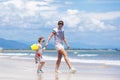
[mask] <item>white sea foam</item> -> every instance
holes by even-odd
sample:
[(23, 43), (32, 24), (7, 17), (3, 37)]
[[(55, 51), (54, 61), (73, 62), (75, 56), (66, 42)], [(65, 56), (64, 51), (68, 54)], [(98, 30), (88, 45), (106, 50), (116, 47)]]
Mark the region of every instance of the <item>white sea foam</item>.
[(0, 53), (0, 55), (13, 56), (17, 55), (15, 56), (21, 56), (30, 55), (27, 53)]
[[(119, 65), (120, 67), (120, 60), (92, 60), (80, 59), (76, 59), (70, 58), (70, 61), (73, 62), (86, 63), (100, 64), (113, 65)], [(51, 57), (45, 56), (43, 57), (47, 60), (57, 60), (57, 57)], [(64, 61), (64, 58), (62, 58), (62, 61)]]
[(29, 56), (34, 56), (36, 54), (29, 54)]
[[(100, 64), (113, 65), (119, 65), (120, 67), (120, 60), (96, 60), (88, 59), (90, 60), (86, 59), (81, 59), (69, 58), (71, 62), (75, 62), (84, 63), (89, 63)], [(0, 56), (3, 57), (7, 56), (10, 57), (11, 55), (11, 59), (34, 59), (34, 54), (22, 53), (16, 53), (18, 54), (14, 53), (0, 53)], [(51, 60), (56, 61), (57, 59), (57, 57), (46, 56), (42, 56), (46, 59), (44, 60)], [(87, 55), (89, 54), (86, 54), (82, 55), (79, 56), (99, 56), (96, 54), (91, 54)], [(63, 57), (62, 60), (63, 61), (65, 61)], [(27, 55), (29, 56), (26, 56)]]
[(90, 56), (98, 56), (98, 54), (78, 54), (77, 56), (81, 57)]
[(119, 65), (120, 67), (120, 60), (92, 60), (80, 59), (70, 59), (71, 62), (76, 62), (85, 63), (89, 63), (100, 64), (113, 65)]
[[(100, 64), (113, 65), (119, 65), (120, 67), (120, 60), (92, 60), (80, 59), (76, 59), (70, 58), (70, 61), (73, 62), (86, 63)], [(54, 60), (52, 61), (57, 60), (57, 57), (51, 57), (45, 56), (43, 57), (47, 60)], [(62, 58), (62, 61), (64, 61), (64, 58)]]
[(8, 58), (10, 56), (6, 56), (0, 55), (0, 58)]
[(11, 59), (20, 59), (29, 60), (34, 59), (29, 57), (24, 57), (16, 56), (12, 56)]
[(43, 56), (46, 60), (54, 60), (52, 61), (57, 60), (57, 57), (55, 57)]
[(74, 54), (78, 54), (78, 52), (74, 52)]

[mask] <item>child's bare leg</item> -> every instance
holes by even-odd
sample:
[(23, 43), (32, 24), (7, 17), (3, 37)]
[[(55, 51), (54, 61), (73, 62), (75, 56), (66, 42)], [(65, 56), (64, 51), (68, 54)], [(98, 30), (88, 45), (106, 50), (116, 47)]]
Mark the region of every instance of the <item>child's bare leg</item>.
[(38, 69), (41, 70), (45, 63), (46, 62), (40, 62), (39, 66), (38, 64)]
[(38, 62), (38, 60), (36, 54), (34, 58), (36, 65)]
[(38, 69), (36, 70), (40, 70), (40, 68), (41, 64), (39, 62), (38, 65)]

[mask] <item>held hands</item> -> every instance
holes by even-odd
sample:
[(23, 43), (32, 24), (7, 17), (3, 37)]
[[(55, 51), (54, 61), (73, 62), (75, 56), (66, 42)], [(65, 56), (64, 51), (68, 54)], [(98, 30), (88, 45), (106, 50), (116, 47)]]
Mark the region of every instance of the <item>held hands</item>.
[(46, 47), (43, 47), (42, 51), (43, 49), (43, 53), (46, 49)]
[(70, 49), (70, 46), (67, 46), (68, 49)]
[(48, 45), (48, 44), (47, 42), (43, 48), (43, 53), (45, 51)]

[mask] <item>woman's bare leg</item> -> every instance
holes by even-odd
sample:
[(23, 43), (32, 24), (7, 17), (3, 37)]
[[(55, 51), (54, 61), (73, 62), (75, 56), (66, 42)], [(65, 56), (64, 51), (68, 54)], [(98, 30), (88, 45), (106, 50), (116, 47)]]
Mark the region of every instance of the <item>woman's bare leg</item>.
[(62, 56), (62, 54), (60, 50), (58, 52), (58, 58), (56, 62), (56, 66), (55, 71), (57, 72), (59, 68), (61, 62)]
[(62, 50), (61, 48), (60, 53), (62, 53), (67, 64), (70, 69), (72, 68), (72, 66), (69, 60), (67, 53), (63, 48)]

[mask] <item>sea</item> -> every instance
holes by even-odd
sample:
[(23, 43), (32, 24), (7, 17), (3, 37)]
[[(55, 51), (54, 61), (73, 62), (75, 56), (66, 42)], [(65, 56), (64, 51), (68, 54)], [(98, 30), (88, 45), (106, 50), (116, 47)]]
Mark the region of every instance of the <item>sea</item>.
[[(113, 65), (120, 66), (120, 51), (112, 50), (83, 50), (81, 51), (75, 50), (71, 51), (67, 51), (69, 58), (71, 62), (84, 63), (96, 64), (100, 64)], [(8, 53), (9, 52), (5, 53), (0, 53), (0, 57), (10, 57), (12, 59), (22, 59), (33, 60), (34, 58), (34, 54), (35, 54), (34, 52), (30, 52), (26, 53), (27, 52), (12, 53)], [(44, 52), (43, 55), (44, 59), (47, 60), (52, 61), (56, 61), (57, 59), (57, 52), (55, 51), (52, 51), (48, 52)], [(64, 62), (64, 58), (62, 58), (63, 63)]]

